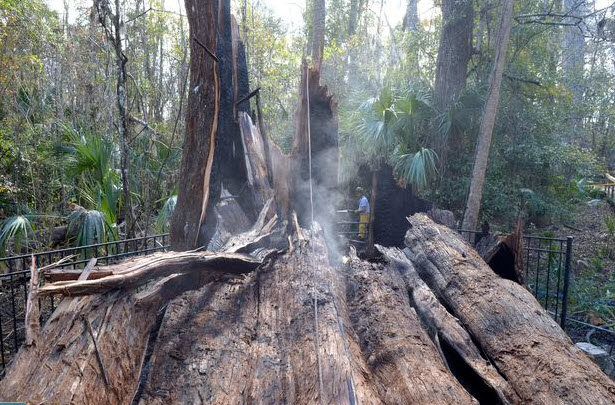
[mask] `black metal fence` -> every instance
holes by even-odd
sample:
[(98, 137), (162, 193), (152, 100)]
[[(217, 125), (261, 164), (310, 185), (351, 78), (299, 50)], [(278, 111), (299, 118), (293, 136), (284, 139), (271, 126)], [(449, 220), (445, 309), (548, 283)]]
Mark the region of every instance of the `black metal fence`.
[(605, 195), (612, 200), (615, 200), (615, 183), (610, 183), (608, 184), (603, 184)]
[[(524, 250), (523, 254), (524, 262), (526, 287), (564, 329), (566, 324), (573, 240), (571, 236), (564, 238), (559, 238), (523, 235)], [(468, 242), (477, 241), (480, 237), (481, 233), (477, 231), (458, 230)]]
[[(33, 256), (38, 268), (58, 262), (62, 259), (69, 258), (67, 262), (61, 264), (55, 269), (82, 269), (90, 259), (96, 257), (98, 264), (110, 264), (130, 256), (141, 255), (168, 249), (168, 233), (144, 237), (91, 245), (10, 257), (0, 258), (0, 377), (3, 376), (5, 368), (10, 362), (25, 338), (25, 311), (28, 293), (28, 286), (30, 278), (30, 269)], [(57, 305), (59, 298), (49, 297), (39, 300), (40, 307), (41, 323), (47, 320)]]

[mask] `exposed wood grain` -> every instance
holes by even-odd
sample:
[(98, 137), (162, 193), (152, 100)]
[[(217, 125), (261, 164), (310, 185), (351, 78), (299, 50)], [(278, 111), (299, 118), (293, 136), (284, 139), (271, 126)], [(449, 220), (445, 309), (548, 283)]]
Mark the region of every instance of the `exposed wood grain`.
[(34, 255), (31, 256), (31, 270), (29, 286), (29, 293), (27, 298), (25, 320), (26, 330), (25, 345), (28, 346), (35, 345), (40, 336), (40, 323), (39, 316), (40, 318), (39, 297), (39, 273)]
[(483, 395), (483, 402), (493, 403), (498, 402), (502, 404), (519, 403), (520, 399), (512, 389), (509, 384), (498, 372), (488, 359), (484, 358), (468, 333), (459, 322), (438, 300), (434, 294), (420, 277), (411, 262), (398, 248), (385, 248), (378, 246), (378, 250), (384, 254), (389, 264), (387, 271), (397, 272), (402, 276), (410, 297), (410, 304), (416, 311), (425, 329), (430, 334), (430, 338), (439, 346), (441, 340), (455, 351), (472, 370), (459, 369), (459, 374), (473, 371), (484, 382), (484, 386), (473, 382), (472, 392), (477, 396)]
[(410, 305), (404, 282), (400, 275), (380, 264), (352, 261), (348, 270), (350, 274), (348, 303), (353, 326), (358, 335), (371, 378), (382, 403), (389, 404), (472, 404), (477, 403), (451, 374), (447, 369), (437, 349), (422, 326), (416, 312)]
[(141, 259), (121, 272), (99, 279), (76, 281), (58, 282), (40, 287), (39, 292), (41, 296), (60, 294), (68, 296), (73, 296), (102, 293), (115, 289), (136, 287), (144, 284), (150, 280), (176, 273), (184, 273), (194, 271), (210, 272), (212, 280), (226, 273), (242, 274), (253, 270), (261, 263), (257, 260), (246, 255), (234, 253), (227, 253), (213, 254), (209, 252), (170, 252), (155, 254)]
[(457, 232), (436, 224), (423, 214), (416, 214), (409, 219), (411, 227), (406, 236), (407, 254), (417, 272), (437, 297), (459, 320), (490, 360), (509, 383), (524, 404), (615, 404), (615, 384), (579, 349), (525, 288), (514, 282), (501, 278), (492, 271), (472, 248), (462, 240)]

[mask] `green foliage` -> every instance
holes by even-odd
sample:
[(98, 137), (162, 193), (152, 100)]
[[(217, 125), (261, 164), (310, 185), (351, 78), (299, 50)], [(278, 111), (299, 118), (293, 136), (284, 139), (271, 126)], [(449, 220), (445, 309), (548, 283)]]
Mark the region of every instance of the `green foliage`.
[(115, 230), (110, 226), (103, 212), (95, 210), (78, 209), (72, 212), (68, 218), (69, 223), (68, 230), (68, 235), (75, 235), (75, 242), (77, 246), (84, 246), (96, 243), (102, 243), (118, 239)]
[(157, 216), (156, 223), (156, 229), (158, 233), (163, 233), (168, 231), (171, 217), (174, 211), (176, 205), (177, 199), (177, 195), (173, 195), (166, 200), (163, 206), (159, 212)]
[(30, 241), (35, 241), (34, 228), (28, 216), (22, 215), (15, 215), (4, 220), (0, 228), (0, 256), (4, 256), (7, 252), (7, 245), (11, 240), (13, 243), (13, 251), (16, 253), (21, 253), (23, 247), (28, 248)]
[(395, 169), (396, 175), (405, 181), (414, 185), (419, 189), (423, 189), (431, 178), (435, 177), (437, 156), (433, 150), (421, 146), (423, 132), (435, 114), (430, 105), (430, 93), (426, 87), (418, 85), (409, 85), (401, 90), (384, 87), (376, 97), (366, 100), (354, 111), (347, 112), (345, 119), (348, 123), (342, 130), (346, 133), (342, 143), (344, 151), (342, 157), (353, 163), (362, 162), (375, 166), (383, 162), (390, 163)]
[(434, 177), (437, 171), (436, 160), (437, 162), (437, 156), (435, 152), (429, 149), (422, 148), (414, 154), (404, 154), (399, 156), (394, 167), (397, 174), (410, 183), (414, 185), (420, 190), (426, 187), (429, 179)]

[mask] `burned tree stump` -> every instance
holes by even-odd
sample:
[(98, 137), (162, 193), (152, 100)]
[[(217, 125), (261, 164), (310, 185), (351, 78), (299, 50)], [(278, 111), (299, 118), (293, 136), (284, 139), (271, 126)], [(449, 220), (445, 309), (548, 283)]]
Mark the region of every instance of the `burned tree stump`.
[[(412, 217), (405, 250), (381, 248), (383, 262), (365, 262), (353, 256), (344, 264), (331, 266), (322, 232), (317, 228), (310, 238), (306, 230), (290, 236), (292, 248), (259, 253), (268, 246), (239, 242), (220, 253), (201, 252), (169, 253), (136, 259), (110, 267), (115, 275), (138, 273), (152, 278), (138, 289), (132, 284), (104, 283), (105, 278), (55, 283), (40, 289), (68, 294), (96, 286), (91, 295), (77, 297), (67, 296), (42, 330), (39, 344), (23, 348), (0, 384), (0, 399), (55, 403), (116, 404), (208, 403), (225, 404), (245, 403), (426, 404), (612, 404), (615, 400), (615, 385), (586, 355), (582, 354), (524, 287), (498, 276), (456, 232), (436, 224), (421, 213)], [(271, 229), (264, 219), (254, 226), (265, 236)], [(234, 249), (252, 251), (251, 256), (231, 254)], [(259, 236), (257, 230), (245, 233), (244, 240)]]

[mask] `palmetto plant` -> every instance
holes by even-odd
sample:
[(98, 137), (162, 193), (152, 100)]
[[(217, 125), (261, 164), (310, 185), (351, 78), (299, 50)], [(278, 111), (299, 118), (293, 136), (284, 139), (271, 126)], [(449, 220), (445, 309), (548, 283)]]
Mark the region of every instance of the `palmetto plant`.
[(173, 195), (167, 199), (163, 206), (158, 214), (156, 221), (156, 230), (160, 233), (165, 232), (169, 229), (170, 220), (175, 208), (177, 200), (177, 195)]
[(78, 179), (78, 188), (80, 202), (89, 209), (74, 211), (69, 217), (69, 228), (71, 235), (76, 235), (76, 241), (78, 245), (91, 244), (95, 242), (100, 243), (118, 239), (116, 224), (118, 216), (121, 192), (121, 182), (117, 171), (113, 169), (112, 165), (116, 148), (112, 142), (99, 135), (87, 132), (79, 132), (71, 127), (66, 127), (65, 133), (68, 141), (65, 148), (67, 154), (69, 172)]
[(79, 209), (71, 213), (68, 218), (69, 222), (68, 231), (69, 235), (74, 235), (76, 244), (80, 246), (90, 245), (96, 243), (100, 243), (116, 239), (115, 229), (107, 221), (103, 213), (97, 210), (93, 210)]
[(5, 256), (7, 249), (7, 245), (12, 239), (15, 252), (20, 252), (23, 246), (28, 246), (30, 241), (35, 240), (34, 230), (34, 226), (29, 217), (25, 215), (15, 215), (4, 220), (0, 228), (0, 256)]
[[(416, 85), (411, 85), (400, 91), (385, 87), (377, 96), (366, 101), (354, 112), (349, 116), (353, 123), (352, 128), (354, 141), (360, 148), (357, 154), (360, 160), (364, 160), (375, 168), (382, 162), (387, 162), (394, 166), (396, 174), (401, 178), (419, 188), (424, 188), (428, 182), (429, 178), (435, 174), (437, 157), (436, 153), (430, 149), (421, 146), (422, 136), (428, 130), (430, 122), (436, 115), (431, 105), (430, 92), (428, 88)], [(346, 143), (352, 145), (353, 139)]]
[(428, 180), (436, 174), (436, 167), (437, 155), (433, 150), (425, 148), (420, 148), (420, 150), (415, 153), (398, 154), (396, 158), (394, 169), (399, 176), (415, 186), (419, 189), (423, 189), (427, 186)]

